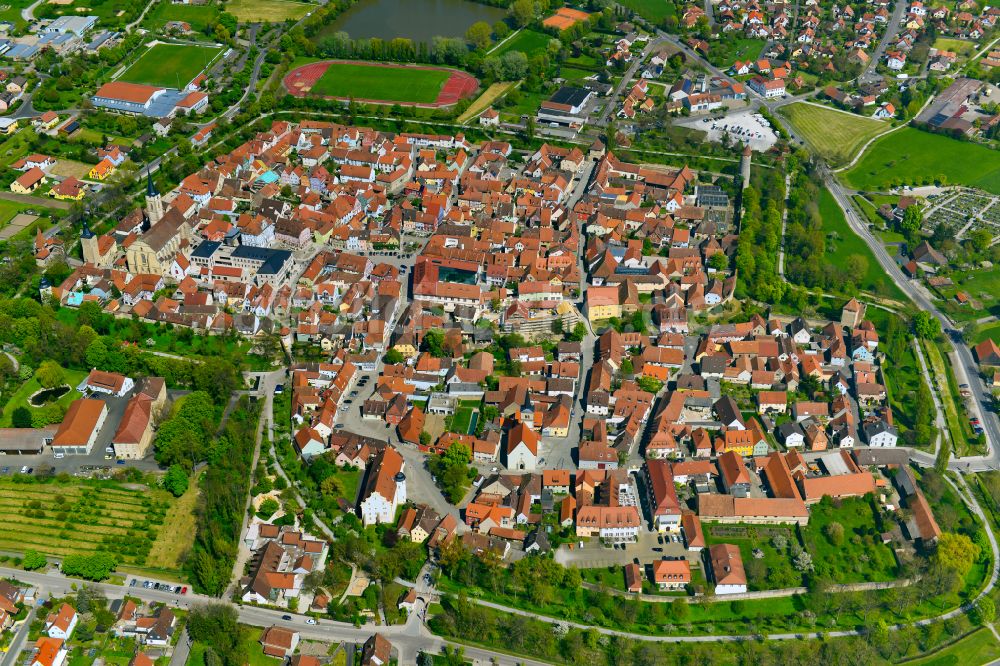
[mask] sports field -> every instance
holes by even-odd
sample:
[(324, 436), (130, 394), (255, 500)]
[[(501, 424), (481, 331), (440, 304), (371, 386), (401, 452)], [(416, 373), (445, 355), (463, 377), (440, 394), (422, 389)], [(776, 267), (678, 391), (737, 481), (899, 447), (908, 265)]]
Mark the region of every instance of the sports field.
[(159, 43), (151, 47), (117, 79), (121, 81), (181, 89), (185, 87), (213, 61), (222, 51), (220, 47), (170, 44)]
[(282, 22), (289, 19), (294, 20), (299, 20), (318, 5), (310, 3), (296, 2), (292, 0), (232, 0), (224, 5), (225, 11), (233, 15), (241, 22)]
[(379, 67), (341, 63), (335, 63), (330, 66), (313, 87), (311, 93), (335, 97), (354, 97), (360, 99), (385, 100), (419, 103), (430, 103), (435, 101), (444, 83), (449, 77), (449, 73), (443, 70), (429, 70), (405, 68)]
[(842, 175), (844, 180), (849, 186), (859, 190), (886, 190), (900, 184), (929, 184), (942, 177), (948, 185), (964, 185), (981, 188), (995, 194), (1000, 194), (1000, 152), (975, 144), (907, 127), (875, 141), (855, 166)]
[(285, 76), (283, 83), (288, 92), (297, 96), (311, 95), (344, 100), (351, 99), (364, 102), (418, 104), (434, 106), (446, 106), (473, 95), (478, 89), (479, 83), (476, 78), (463, 71), (429, 66), (405, 66), (390, 64), (340, 61), (313, 61), (295, 68)]
[(799, 102), (784, 107), (780, 110), (816, 152), (834, 166), (847, 163), (865, 143), (874, 136), (889, 129), (888, 123), (810, 104)]

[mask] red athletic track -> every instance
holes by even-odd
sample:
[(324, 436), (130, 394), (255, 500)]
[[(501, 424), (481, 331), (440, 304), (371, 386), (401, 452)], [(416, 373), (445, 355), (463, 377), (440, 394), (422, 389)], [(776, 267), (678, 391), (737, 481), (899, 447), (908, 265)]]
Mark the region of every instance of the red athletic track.
[[(427, 66), (400, 65), (389, 63), (376, 63), (357, 61), (331, 60), (312, 63), (294, 69), (283, 78), (283, 86), (292, 96), (305, 97), (332, 64), (340, 63), (380, 67), (389, 67), (444, 71), (450, 74), (434, 103), (412, 103), (398, 102), (404, 105), (428, 107), (441, 107), (453, 105), (461, 99), (472, 96), (480, 86), (478, 80), (468, 73), (448, 68)], [(356, 99), (360, 102), (396, 104), (395, 100)], [(326, 97), (330, 99), (346, 99), (348, 98)]]

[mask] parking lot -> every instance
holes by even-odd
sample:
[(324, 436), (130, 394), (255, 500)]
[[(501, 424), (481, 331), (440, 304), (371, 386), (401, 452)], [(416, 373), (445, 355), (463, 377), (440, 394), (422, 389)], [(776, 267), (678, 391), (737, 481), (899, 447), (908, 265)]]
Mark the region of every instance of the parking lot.
[(706, 140), (721, 143), (724, 134), (728, 134), (731, 142), (749, 143), (750, 147), (755, 151), (762, 152), (770, 149), (777, 141), (777, 136), (767, 120), (760, 114), (747, 110), (732, 113), (722, 117), (701, 117), (688, 119), (677, 123), (686, 127), (706, 132)]

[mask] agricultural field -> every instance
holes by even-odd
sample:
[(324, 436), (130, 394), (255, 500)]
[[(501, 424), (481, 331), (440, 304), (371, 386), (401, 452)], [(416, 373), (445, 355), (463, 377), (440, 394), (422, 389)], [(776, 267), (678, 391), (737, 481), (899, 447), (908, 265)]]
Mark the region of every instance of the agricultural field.
[(168, 44), (160, 43), (151, 47), (117, 79), (121, 81), (182, 89), (204, 70), (222, 51), (220, 47)]
[(820, 191), (818, 206), (823, 222), (823, 231), (826, 236), (826, 259), (835, 266), (842, 267), (846, 265), (848, 257), (855, 255), (863, 257), (867, 263), (867, 269), (862, 279), (858, 280), (858, 286), (863, 289), (901, 300), (905, 298), (896, 284), (885, 274), (873, 253), (863, 240), (850, 228), (842, 211), (829, 191), (825, 188)]
[(194, 32), (202, 32), (209, 26), (216, 22), (220, 12), (217, 5), (213, 4), (195, 5), (185, 5), (164, 1), (157, 4), (150, 10), (144, 22), (144, 26), (155, 31), (162, 30), (166, 23), (170, 21), (182, 21), (188, 23)]
[(537, 54), (544, 53), (550, 40), (553, 39), (550, 35), (528, 29), (523, 29), (501, 45), (496, 47), (490, 51), (489, 55), (500, 57), (509, 52), (516, 51), (522, 52), (530, 58)]
[(781, 111), (816, 152), (834, 166), (849, 162), (864, 143), (876, 135), (890, 128), (884, 122), (803, 102), (798, 102), (782, 108)]
[(225, 3), (224, 10), (233, 15), (241, 22), (283, 22), (290, 19), (295, 20), (301, 19), (309, 12), (318, 6), (311, 3), (297, 2), (290, 0), (231, 0)]
[(310, 94), (348, 98), (394, 101), (410, 103), (432, 103), (437, 99), (442, 87), (451, 75), (446, 70), (390, 67), (383, 67), (346, 63), (333, 63), (310, 90)]
[(960, 184), (983, 189), (995, 194), (1000, 194), (1000, 151), (995, 151), (972, 143), (960, 141), (944, 136), (906, 127), (879, 139), (872, 144), (856, 165), (842, 175), (844, 182), (855, 189), (883, 191), (900, 184), (928, 184), (937, 180), (952, 185)]
[[(108, 482), (86, 482), (73, 479), (54, 479), (49, 482), (19, 482), (13, 478), (0, 479), (0, 550), (19, 552), (28, 549), (34, 549), (47, 555), (59, 557), (71, 554), (88, 554), (103, 550), (114, 554), (122, 565), (144, 566), (173, 501), (169, 493), (161, 490), (142, 491), (123, 488)], [(171, 539), (177, 539), (178, 534), (172, 534)]]

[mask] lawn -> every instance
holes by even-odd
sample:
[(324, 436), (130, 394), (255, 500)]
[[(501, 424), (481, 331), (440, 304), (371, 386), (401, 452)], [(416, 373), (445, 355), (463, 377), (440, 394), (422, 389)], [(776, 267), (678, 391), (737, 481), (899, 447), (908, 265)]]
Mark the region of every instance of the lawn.
[(885, 273), (867, 244), (850, 228), (842, 211), (828, 189), (823, 188), (820, 193), (818, 204), (819, 212), (823, 221), (823, 231), (827, 238), (826, 243), (827, 261), (839, 267), (843, 267), (851, 255), (859, 255), (867, 261), (867, 269), (862, 279), (858, 279), (858, 286), (862, 289), (887, 296), (899, 300), (906, 300), (904, 296), (897, 285)]
[(507, 103), (512, 99), (517, 100), (499, 109), (501, 114), (501, 119), (509, 119), (518, 121), (522, 115), (534, 115), (538, 110), (542, 102), (549, 97), (543, 93), (528, 92), (518, 89), (510, 92), (506, 97)]
[[(896, 579), (897, 565), (895, 556), (890, 547), (882, 543), (879, 535), (881, 531), (870, 503), (863, 498), (848, 498), (841, 501), (839, 506), (825, 497), (824, 500), (811, 506), (809, 523), (802, 531), (804, 543), (813, 557), (813, 562), (818, 573), (825, 574), (838, 583), (849, 583), (871, 581), (890, 581)], [(843, 528), (842, 543), (838, 543), (827, 535), (827, 526), (838, 522)]]
[(470, 427), (472, 423), (474, 413), (477, 411), (474, 407), (464, 406), (459, 406), (451, 420), (451, 431), (460, 434), (469, 434)]
[(337, 471), (328, 478), (336, 478), (336, 491), (333, 495), (334, 499), (343, 498), (350, 504), (354, 504), (358, 493), (358, 488), (363, 477), (363, 470), (350, 469), (346, 468), (337, 468)]
[(107, 551), (115, 554), (121, 564), (144, 566), (151, 547), (173, 501), (166, 491), (126, 489), (113, 483), (84, 481), (69, 477), (48, 482), (18, 483), (12, 478), (0, 479), (0, 550), (21, 552), (27, 549), (35, 549), (48, 555), (58, 557), (76, 553), (86, 554), (98, 551)]
[(318, 6), (311, 3), (296, 2), (289, 0), (231, 0), (224, 5), (225, 11), (235, 16), (239, 22), (282, 22), (289, 19), (298, 20)]
[(835, 166), (849, 162), (864, 143), (879, 133), (889, 129), (888, 123), (803, 102), (799, 102), (782, 108), (781, 113), (785, 115), (797, 131), (819, 155)]
[(741, 38), (730, 38), (726, 37), (723, 41), (711, 41), (708, 56), (709, 61), (718, 68), (729, 68), (735, 60), (742, 59), (757, 60), (765, 44), (764, 40)]
[(216, 4), (192, 5), (183, 5), (170, 2), (160, 2), (148, 12), (145, 22), (146, 27), (153, 30), (162, 30), (166, 23), (170, 21), (180, 21), (187, 22), (195, 32), (201, 32), (216, 21), (219, 15), (219, 10)]
[(976, 331), (974, 344), (978, 344), (989, 338), (999, 343), (1000, 343), (1000, 322), (982, 326)]
[(932, 46), (939, 50), (945, 50), (954, 52), (958, 56), (966, 56), (974, 52), (977, 46), (975, 42), (959, 39), (937, 38)]
[(204, 70), (222, 51), (220, 47), (168, 44), (156, 44), (143, 53), (117, 80), (148, 85), (182, 89)]
[(32, 4), (34, 0), (6, 0), (2, 5), (3, 9), (0, 9), (0, 20), (8, 21), (14, 24), (18, 30), (26, 24), (21, 15), (21, 10)]
[(985, 628), (980, 628), (948, 646), (918, 659), (905, 662), (906, 666), (980, 666), (991, 662), (1000, 656), (1000, 645), (989, 629)]
[(450, 75), (448, 71), (397, 67), (384, 67), (372, 65), (345, 63), (333, 63), (311, 89), (313, 94), (345, 98), (353, 97), (357, 99), (404, 102), (409, 103), (430, 103), (435, 101), (443, 85)]
[(53, 405), (57, 405), (64, 413), (72, 401), (82, 396), (75, 388), (87, 377), (85, 372), (74, 370), (65, 370), (65, 384), (71, 387), (71, 390), (52, 402), (36, 407), (29, 404), (29, 398), (42, 387), (37, 378), (33, 377), (24, 383), (17, 391), (12, 394), (3, 407), (3, 412), (0, 416), (0, 427), (11, 427), (11, 420), (13, 412), (19, 407), (27, 407), (34, 417)]
[(1000, 195), (1000, 152), (975, 144), (907, 127), (879, 139), (872, 144), (858, 163), (842, 176), (847, 185), (859, 190), (886, 190), (900, 184), (928, 184), (934, 181), (977, 187)]
[(13, 219), (15, 215), (27, 209), (31, 209), (38, 213), (38, 206), (31, 204), (23, 204), (11, 201), (0, 199), (0, 229)]
[[(922, 378), (918, 371), (919, 364), (909, 340), (900, 346), (899, 353), (886, 357), (880, 366), (885, 377), (889, 403), (896, 419), (895, 425), (904, 431), (912, 428), (914, 412), (913, 403)], [(878, 308), (870, 307), (867, 311), (866, 317), (873, 322), (882, 340), (886, 341), (888, 318), (896, 318), (898, 330), (907, 331), (908, 326), (899, 316)]]
[(658, 25), (662, 23), (666, 18), (677, 15), (677, 9), (676, 5), (668, 0), (622, 0), (620, 4), (632, 10), (644, 18)]
[(546, 51), (549, 41), (555, 38), (547, 34), (528, 29), (523, 29), (502, 44), (494, 48), (489, 55), (500, 57), (509, 52), (516, 51), (524, 52), (529, 58)]

